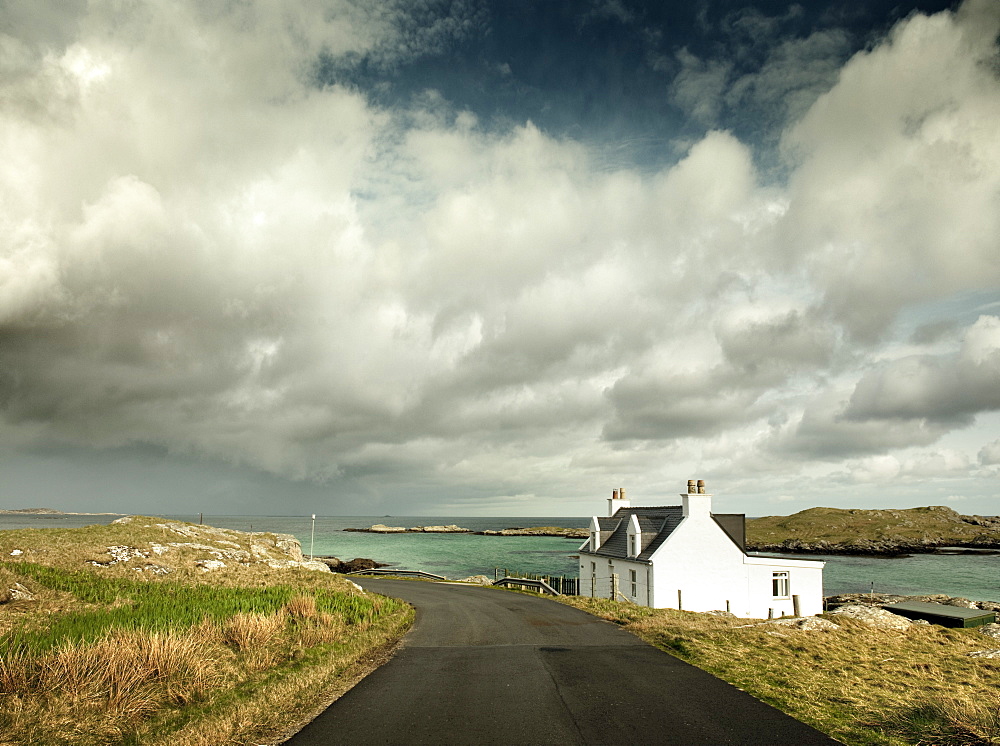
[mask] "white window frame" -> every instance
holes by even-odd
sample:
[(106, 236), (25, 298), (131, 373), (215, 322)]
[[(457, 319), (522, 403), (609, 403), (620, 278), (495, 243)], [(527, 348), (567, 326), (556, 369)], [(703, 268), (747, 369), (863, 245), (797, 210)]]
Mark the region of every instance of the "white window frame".
[(774, 571), (772, 574), (772, 597), (784, 599), (790, 598), (790, 571)]
[(630, 569), (631, 595), (633, 599), (637, 596), (637, 571), (634, 569)]

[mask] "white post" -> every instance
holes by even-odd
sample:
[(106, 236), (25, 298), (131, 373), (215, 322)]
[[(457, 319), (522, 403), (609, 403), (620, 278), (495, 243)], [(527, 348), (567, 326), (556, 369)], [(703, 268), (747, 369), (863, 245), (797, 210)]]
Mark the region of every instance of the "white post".
[(315, 525), (316, 515), (312, 513), (311, 545), (310, 543), (310, 560), (312, 561), (314, 558), (314, 547)]

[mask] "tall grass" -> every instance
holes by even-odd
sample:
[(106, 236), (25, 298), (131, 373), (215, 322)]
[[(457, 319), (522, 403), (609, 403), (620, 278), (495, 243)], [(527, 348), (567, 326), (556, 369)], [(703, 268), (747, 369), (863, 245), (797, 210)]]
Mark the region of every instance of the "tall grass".
[[(0, 611), (9, 630), (0, 635), (0, 744), (77, 744), (148, 743), (174, 731), (188, 733), (171, 744), (231, 742), (234, 730), (259, 743), (264, 731), (278, 731), (322, 693), (309, 690), (318, 680), (328, 687), (374, 648), (402, 632), (412, 615), (406, 605), (344, 588), (337, 579), (315, 573), (274, 571), (270, 576), (245, 575), (258, 585), (237, 585), (217, 575), (209, 584), (157, 580), (136, 580), (20, 562), (0, 564), (0, 575), (27, 584), (41, 598), (47, 595), (61, 599), (54, 613), (31, 613), (31, 602), (19, 605), (16, 614)], [(261, 689), (291, 691), (295, 702), (277, 708), (260, 697)]]
[[(85, 571), (67, 571), (30, 563), (17, 563), (6, 567), (30, 578), (50, 590), (66, 592), (85, 604), (85, 608), (44, 620), (44, 626), (23, 628), (8, 637), (6, 646), (38, 653), (46, 650), (63, 641), (90, 641), (98, 639), (109, 630), (123, 628), (159, 631), (186, 628), (199, 623), (206, 617), (213, 620), (229, 619), (241, 614), (275, 614), (301, 593), (291, 585), (275, 585), (256, 588), (194, 585), (165, 581), (155, 582), (101, 576)], [(311, 599), (315, 609), (337, 615), (348, 625), (362, 624), (376, 613), (381, 602), (365, 596), (318, 590)]]

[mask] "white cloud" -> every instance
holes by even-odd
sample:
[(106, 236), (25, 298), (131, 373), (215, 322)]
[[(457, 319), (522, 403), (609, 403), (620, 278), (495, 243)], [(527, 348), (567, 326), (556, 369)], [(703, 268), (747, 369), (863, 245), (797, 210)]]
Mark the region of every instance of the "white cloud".
[(1000, 93), (995, 66), (1000, 7), (990, 2), (971, 2), (959, 14), (915, 15), (897, 26), (887, 41), (852, 58), (840, 72), (839, 80), (786, 135), (785, 146), (796, 162), (789, 190), (790, 208), (783, 223), (780, 247), (785, 261), (801, 264), (825, 294), (825, 307), (860, 340), (870, 342), (882, 336), (897, 313), (907, 304), (945, 297), (956, 291), (996, 287), (1000, 279), (995, 237), (1000, 233), (1000, 212), (995, 199), (1000, 183)]
[[(378, 107), (358, 88), (336, 85), (337, 74), (364, 59), (385, 70), (468, 34), (480, 18), (472, 5), (386, 6), (381, 10), (303, 0), (296, 3), (249, 2), (222, 9), (184, 2), (137, 5), (110, 23), (111, 6), (43, 6), (51, 26), (0, 11), (8, 29), (0, 44), (0, 197), (0, 436), (5, 444), (72, 443), (85, 447), (147, 444), (290, 476), (434, 495), (443, 484), (453, 506), (489, 494), (575, 496), (607, 477), (652, 489), (675, 470), (710, 463), (718, 473), (788, 474), (815, 462), (851, 460), (849, 480), (869, 483), (968, 472), (971, 461), (958, 451), (934, 457), (907, 454), (999, 407), (1000, 320), (988, 314), (967, 329), (959, 350), (912, 356), (884, 345), (894, 319), (912, 303), (997, 286), (996, 236), (1000, 234), (1000, 94), (988, 30), (1000, 23), (990, 5), (970, 4), (960, 14), (910, 18), (885, 42), (851, 61), (785, 140), (796, 156), (789, 185), (762, 185), (750, 147), (728, 132), (710, 131), (671, 167), (607, 171), (589, 146), (525, 122), (496, 130), (429, 91), (401, 111)], [(739, 91), (740, 98), (802, 107), (828, 77), (839, 41), (817, 37), (785, 50)], [(729, 70), (686, 55), (672, 95), (709, 122), (724, 98)], [(979, 454), (982, 466), (1000, 462), (993, 442)], [(422, 29), (421, 11), (441, 20)], [(323, 59), (331, 77), (316, 81)]]
[(1000, 464), (1000, 438), (984, 445), (978, 453), (978, 457), (979, 463), (985, 466), (990, 466)]

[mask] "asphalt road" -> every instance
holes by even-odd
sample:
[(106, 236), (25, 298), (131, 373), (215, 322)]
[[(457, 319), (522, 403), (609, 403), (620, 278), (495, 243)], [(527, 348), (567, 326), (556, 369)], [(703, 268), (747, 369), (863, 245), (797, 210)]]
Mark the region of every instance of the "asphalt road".
[(393, 659), (359, 683), (289, 741), (290, 746), (323, 746), (369, 744), (636, 744), (806, 746), (837, 742), (724, 682), (649, 645), (612, 624), (547, 599), (477, 587), (401, 580), (365, 579), (359, 581), (366, 589), (403, 599), (417, 607), (416, 623)]

